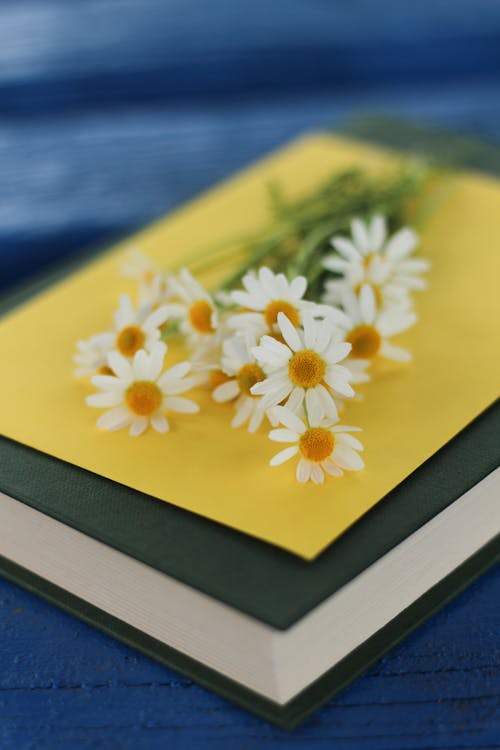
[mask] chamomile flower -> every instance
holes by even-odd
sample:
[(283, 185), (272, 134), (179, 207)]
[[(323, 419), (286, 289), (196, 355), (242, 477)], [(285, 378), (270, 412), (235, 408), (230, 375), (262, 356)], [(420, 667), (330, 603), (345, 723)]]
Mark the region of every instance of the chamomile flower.
[(278, 332), (277, 320), (279, 312), (285, 314), (292, 324), (297, 327), (301, 324), (303, 312), (315, 309), (321, 314), (320, 306), (303, 299), (307, 286), (307, 279), (303, 276), (298, 276), (289, 282), (283, 273), (275, 274), (267, 267), (261, 267), (257, 274), (253, 272), (247, 273), (242, 280), (243, 290), (235, 290), (230, 293), (231, 301), (242, 307), (245, 311), (234, 314), (229, 320), (229, 325), (236, 330), (245, 330), (250, 332), (257, 338), (267, 333)]
[(107, 363), (107, 358), (108, 352), (112, 349), (115, 339), (115, 335), (110, 332), (104, 332), (93, 336), (86, 340), (81, 340), (77, 341), (76, 346), (77, 350), (73, 357), (73, 361), (77, 366), (74, 371), (75, 377), (88, 377), (97, 374), (113, 374)]
[(197, 346), (205, 343), (216, 333), (218, 325), (218, 314), (212, 297), (199, 282), (198, 283), (187, 269), (182, 269), (177, 277), (171, 276), (168, 281), (171, 293), (175, 300), (167, 305), (169, 315), (179, 321), (181, 332), (186, 335), (191, 346)]
[(140, 309), (144, 306), (148, 306), (152, 309), (156, 308), (166, 301), (169, 297), (169, 291), (166, 277), (159, 267), (150, 258), (137, 248), (132, 248), (127, 252), (125, 261), (122, 263), (120, 268), (122, 275), (136, 280), (138, 288), (138, 305)]
[(349, 383), (350, 373), (344, 366), (337, 364), (347, 357), (351, 349), (351, 343), (338, 341), (337, 331), (332, 326), (328, 319), (320, 321), (304, 315), (303, 330), (297, 329), (281, 311), (278, 315), (278, 325), (284, 344), (267, 334), (252, 351), (257, 361), (266, 373), (266, 379), (255, 384), (251, 389), (252, 394), (262, 396), (262, 408), (269, 409), (285, 401), (289, 409), (294, 412), (301, 408), (304, 403), (308, 414), (313, 419), (320, 419), (326, 416), (333, 418), (337, 418), (337, 407), (335, 401), (335, 393), (348, 398), (353, 396), (354, 392)]
[(411, 229), (406, 226), (388, 238), (385, 217), (376, 214), (369, 223), (357, 218), (351, 222), (352, 237), (334, 236), (331, 242), (337, 253), (326, 258), (323, 262), (325, 268), (341, 275), (341, 279), (327, 281), (323, 301), (333, 304), (340, 302), (345, 285), (358, 292), (362, 284), (369, 284), (373, 289), (379, 306), (383, 307), (386, 303), (402, 305), (409, 303), (408, 295), (410, 291), (424, 289), (425, 283), (421, 276), (429, 267), (428, 261), (422, 258), (414, 259), (409, 258), (418, 245), (418, 235)]
[(165, 433), (170, 428), (164, 411), (193, 414), (199, 412), (199, 407), (194, 401), (180, 396), (193, 386), (191, 378), (187, 377), (191, 367), (190, 362), (182, 362), (171, 367), (162, 373), (167, 346), (160, 342), (153, 346), (150, 353), (142, 349), (136, 352), (132, 361), (113, 350), (108, 356), (108, 363), (115, 375), (97, 375), (92, 378), (92, 382), (100, 391), (85, 398), (87, 405), (99, 408), (110, 408), (97, 419), (97, 427), (113, 432), (128, 426), (131, 436), (139, 436), (150, 424), (158, 433)]
[(114, 348), (122, 355), (131, 358), (141, 349), (151, 350), (154, 345), (160, 340), (161, 334), (160, 328), (169, 316), (169, 309), (164, 305), (151, 312), (150, 307), (134, 308), (129, 295), (121, 295), (119, 307), (114, 316), (115, 330)]
[(220, 374), (218, 378), (220, 382), (214, 389), (212, 393), (213, 399), (219, 403), (234, 401), (235, 413), (231, 423), (232, 427), (238, 427), (248, 422), (248, 431), (252, 433), (258, 429), (265, 415), (265, 411), (261, 407), (261, 398), (251, 393), (251, 388), (257, 383), (264, 380), (266, 376), (262, 368), (256, 361), (251, 351), (256, 342), (247, 336), (233, 336), (224, 340)]
[(358, 296), (350, 289), (343, 290), (343, 305), (351, 324), (345, 332), (345, 339), (352, 347), (350, 356), (352, 360), (373, 360), (379, 356), (388, 359), (405, 362), (411, 360), (411, 354), (406, 350), (389, 342), (389, 338), (410, 328), (417, 320), (415, 313), (409, 311), (404, 307), (392, 307), (381, 311), (377, 309), (375, 295), (370, 285), (364, 283)]
[(323, 483), (326, 474), (336, 477), (342, 476), (345, 471), (358, 471), (365, 467), (359, 452), (363, 450), (362, 444), (349, 433), (360, 431), (360, 428), (337, 424), (336, 420), (301, 419), (287, 408), (277, 406), (275, 412), (283, 427), (272, 430), (269, 434), (270, 440), (290, 444), (274, 456), (270, 461), (270, 466), (277, 466), (298, 455), (299, 459), (296, 470), (296, 479), (303, 484), (310, 480), (317, 485)]
[(135, 247), (131, 247), (125, 252), (125, 257), (120, 266), (120, 270), (122, 275), (128, 278), (139, 280), (146, 278), (150, 278), (160, 272), (159, 267), (144, 253), (139, 249)]

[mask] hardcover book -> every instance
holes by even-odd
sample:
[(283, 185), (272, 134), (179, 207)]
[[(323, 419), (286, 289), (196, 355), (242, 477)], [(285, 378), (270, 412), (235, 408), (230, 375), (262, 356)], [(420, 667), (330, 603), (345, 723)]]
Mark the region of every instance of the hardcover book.
[[(500, 555), (500, 474), (498, 470), (499, 408), (497, 402), (500, 362), (497, 341), (498, 302), (495, 239), (500, 233), (500, 149), (400, 126), (374, 121), (361, 123), (348, 134), (317, 133), (300, 138), (166, 218), (107, 251), (73, 263), (17, 291), (3, 301), (0, 343), (4, 355), (0, 378), (0, 570), (3, 575), (275, 723), (291, 729), (490, 566)], [(183, 410), (181, 428), (174, 419), (168, 433), (163, 417), (136, 439), (125, 430), (110, 433), (97, 429), (91, 406), (95, 388), (71, 376), (75, 341), (103, 328), (123, 290), (133, 295), (134, 281), (117, 277), (133, 245), (171, 273), (192, 265), (207, 288), (226, 290), (220, 281), (241, 267), (241, 254), (270, 218), (269, 186), (281, 186), (290, 199), (309, 212), (308, 196), (341, 170), (347, 179), (359, 169), (383, 176), (426, 158), (454, 163), (445, 176), (434, 166), (431, 181), (439, 183), (419, 231), (422, 252), (430, 262), (429, 286), (417, 301), (418, 325), (400, 335), (414, 356), (409, 363), (377, 362), (363, 394), (347, 403), (341, 420), (362, 427), (365, 469), (353, 462), (356, 437), (340, 438), (337, 464), (322, 461), (318, 476), (318, 444), (307, 443), (304, 436), (327, 429), (311, 421), (316, 404), (306, 396), (306, 411), (292, 414), (282, 404), (267, 412), (276, 440), (292, 442), (295, 424), (300, 448), (285, 448), (285, 458), (300, 454), (311, 471), (296, 482), (284, 466), (270, 466), (274, 452), (263, 425), (255, 430), (231, 429), (231, 403), (219, 403), (193, 364), (193, 397), (200, 408), (199, 416), (176, 394), (166, 403)], [(281, 353), (294, 334), (280, 316), (281, 329), (252, 350), (264, 358), (266, 345)], [(298, 242), (289, 252), (295, 265), (312, 245)], [(167, 344), (175, 362), (182, 359), (175, 332)], [(104, 385), (118, 378), (118, 360), (116, 370), (91, 380)], [(353, 238), (363, 242), (363, 223), (354, 217)], [(308, 354), (319, 347), (319, 333), (303, 347)], [(369, 231), (383, 231), (377, 213)], [(417, 317), (398, 301), (400, 315)], [(251, 269), (245, 294), (256, 287)], [(240, 322), (256, 322), (245, 308)], [(231, 379), (227, 364), (219, 389)], [(337, 293), (339, 274), (333, 275), (332, 294)], [(351, 334), (350, 346), (363, 350)], [(370, 298), (363, 284), (359, 297)]]

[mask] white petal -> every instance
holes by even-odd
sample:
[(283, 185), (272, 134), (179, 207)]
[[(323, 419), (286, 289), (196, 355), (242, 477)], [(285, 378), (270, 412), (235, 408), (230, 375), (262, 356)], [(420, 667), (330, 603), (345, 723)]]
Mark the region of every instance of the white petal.
[(418, 237), (414, 231), (408, 228), (403, 228), (396, 233), (388, 242), (386, 246), (385, 253), (386, 257), (392, 262), (401, 260), (411, 254), (417, 245), (418, 241)]
[(108, 362), (109, 366), (117, 376), (127, 381), (131, 381), (133, 378), (132, 367), (128, 360), (116, 351), (111, 351), (108, 355)]
[(312, 425), (317, 425), (324, 415), (324, 413), (321, 401), (315, 390), (311, 388), (306, 391), (306, 406), (309, 423)]
[(168, 422), (164, 415), (158, 413), (151, 416), (151, 424), (156, 431), (160, 433), (164, 433), (168, 431), (169, 427)]
[(334, 366), (328, 368), (324, 378), (325, 382), (335, 391), (344, 396), (350, 398), (354, 396), (354, 391), (348, 381), (349, 378), (338, 372)]
[(250, 418), (248, 426), (248, 433), (254, 433), (260, 426), (264, 417), (265, 412), (260, 408), (258, 404), (252, 404), (253, 408), (253, 411)]
[(358, 300), (353, 290), (344, 286), (341, 291), (341, 301), (347, 315), (354, 324), (361, 323), (361, 312)]
[(121, 392), (127, 387), (128, 383), (124, 381), (117, 377), (109, 375), (96, 375), (91, 378), (91, 383), (98, 388), (105, 391), (119, 391)]
[(292, 412), (296, 413), (302, 405), (305, 395), (304, 389), (297, 386), (293, 388), (293, 389), (287, 401), (286, 408)]
[(263, 395), (271, 393), (284, 387), (289, 385), (289, 390), (292, 387), (286, 374), (283, 370), (280, 370), (268, 376), (265, 380), (256, 382), (250, 389), (252, 395)]
[(279, 420), (279, 422), (292, 431), (300, 435), (306, 430), (306, 426), (302, 420), (287, 407), (275, 406), (274, 412)]
[(339, 343), (334, 343), (329, 346), (325, 353), (325, 357), (329, 363), (334, 364), (343, 360), (348, 356), (353, 346), (348, 342), (337, 342)]
[(403, 362), (407, 362), (411, 361), (412, 357), (411, 353), (405, 349), (401, 347), (394, 345), (387, 341), (383, 341), (380, 350), (380, 355), (385, 358), (391, 360)]
[(415, 258), (403, 261), (398, 264), (397, 269), (398, 273), (407, 274), (422, 273), (428, 271), (430, 267), (430, 263), (429, 260), (422, 258)]
[(190, 399), (174, 396), (167, 396), (163, 401), (163, 407), (172, 411), (182, 413), (193, 414), (199, 412), (199, 405)]
[(366, 226), (362, 220), (356, 218), (351, 221), (351, 230), (355, 246), (364, 256), (369, 252), (370, 246), (369, 238)]
[(258, 277), (259, 275), (259, 280), (265, 293), (270, 300), (277, 298), (279, 295), (279, 288), (276, 282), (276, 278), (274, 273), (267, 267), (264, 266), (259, 269)]
[(154, 329), (159, 328), (166, 321), (169, 316), (170, 312), (168, 305), (163, 305), (158, 308), (149, 315), (144, 323), (142, 327), (145, 332), (149, 332)]
[(328, 458), (322, 462), (322, 466), (325, 471), (332, 476), (339, 477), (343, 475), (343, 470), (336, 466), (332, 460)]
[(304, 483), (308, 481), (311, 475), (312, 463), (307, 459), (301, 458), (297, 465), (296, 473), (296, 477), (299, 482)]
[(149, 362), (149, 357), (145, 350), (141, 349), (135, 353), (133, 360), (134, 379), (140, 381), (149, 380), (149, 373), (150, 369)]
[(253, 406), (253, 400), (246, 396), (242, 396), (236, 404), (236, 413), (232, 420), (231, 425), (233, 428), (237, 428), (244, 424), (250, 416), (252, 412)]
[(298, 450), (298, 446), (289, 446), (275, 455), (270, 461), (270, 466), (276, 466), (281, 464), (285, 462), (297, 454)]
[(305, 348), (310, 349), (315, 349), (316, 336), (317, 330), (317, 324), (314, 320), (311, 315), (307, 314), (303, 314), (304, 342)]
[(355, 450), (360, 451), (364, 450), (362, 443), (349, 433), (342, 433), (340, 432), (336, 434), (335, 440), (340, 444), (345, 445)]
[(417, 319), (415, 313), (397, 310), (398, 309), (390, 309), (380, 314), (377, 320), (377, 327), (381, 334), (385, 337), (393, 336), (406, 330), (416, 323)]
[(404, 275), (398, 273), (393, 279), (394, 284), (398, 285), (408, 290), (415, 290), (419, 291), (427, 289), (427, 283), (424, 279), (414, 276)]
[(97, 427), (111, 431), (115, 431), (122, 428), (130, 423), (132, 417), (129, 411), (123, 406), (119, 406), (101, 415), (97, 421)]
[(239, 388), (238, 384), (236, 380), (230, 380), (220, 385), (215, 388), (212, 394), (213, 399), (217, 402), (222, 403), (229, 401), (235, 398), (239, 393)]
[(96, 393), (86, 397), (86, 403), (88, 406), (100, 408), (111, 407), (116, 406), (123, 402), (123, 394), (120, 392), (113, 392), (108, 391), (104, 392)]
[(326, 319), (316, 324), (316, 330), (315, 351), (321, 354), (325, 351), (329, 344), (334, 332), (333, 319)]
[(158, 381), (160, 388), (168, 387), (169, 384), (177, 381), (181, 379), (189, 372), (191, 368), (191, 364), (188, 362), (181, 362), (171, 367), (162, 374)]
[(242, 308), (252, 310), (262, 310), (265, 306), (265, 301), (262, 297), (249, 294), (246, 292), (237, 290), (232, 292), (231, 293), (231, 297), (234, 302), (242, 307)]
[(318, 463), (313, 463), (311, 467), (311, 478), (314, 484), (322, 484), (324, 481), (324, 475), (323, 471), (321, 467)]
[(337, 419), (338, 415), (337, 408), (333, 397), (332, 396), (323, 385), (318, 385), (315, 390), (320, 400), (325, 416), (331, 419)]
[[(262, 398), (261, 406), (264, 411), (279, 404), (286, 398), (287, 398), (292, 389), (292, 385), (290, 383), (286, 383), (280, 387), (266, 394)], [(254, 392), (253, 387), (250, 391)]]
[(264, 348), (285, 361), (288, 361), (291, 355), (290, 349), (284, 344), (278, 341), (274, 338), (266, 335), (261, 338), (260, 347)]
[(374, 321), (376, 309), (376, 302), (374, 293), (372, 288), (369, 284), (364, 284), (361, 289), (359, 300), (363, 321), (370, 326)]
[(162, 384), (160, 388), (164, 396), (176, 396), (185, 393), (194, 387), (198, 386), (205, 381), (205, 373), (199, 373), (198, 376), (189, 377), (175, 380), (167, 381), (166, 385)]
[(360, 257), (360, 253), (350, 240), (344, 237), (339, 237), (332, 238), (331, 242), (333, 246), (337, 251), (341, 255), (349, 261), (359, 261)]
[(129, 433), (132, 437), (140, 436), (146, 429), (148, 425), (149, 420), (145, 417), (136, 417), (130, 426)]
[(326, 269), (331, 271), (335, 273), (339, 273), (345, 275), (350, 266), (349, 262), (345, 259), (333, 255), (329, 256), (323, 260), (323, 265)]
[(130, 297), (124, 294), (120, 296), (119, 307), (114, 316), (115, 325), (118, 330), (130, 325), (135, 322), (135, 312)]
[(156, 381), (162, 370), (165, 356), (167, 351), (167, 347), (165, 343), (161, 342), (155, 345), (151, 350), (151, 353), (149, 359), (149, 378), (154, 381)]
[(307, 286), (307, 279), (303, 276), (298, 276), (294, 278), (290, 284), (290, 292), (293, 299), (298, 300), (302, 298), (306, 290)]
[(332, 429), (331, 431), (335, 433), (342, 432), (359, 432), (363, 431), (362, 428), (356, 426), (342, 425), (335, 425)]
[(283, 428), (279, 428), (273, 430), (269, 432), (269, 438), (274, 441), (278, 442), (293, 443), (297, 442), (299, 436), (297, 432), (289, 429)]
[(298, 351), (303, 347), (301, 339), (297, 330), (288, 319), (281, 311), (278, 315), (278, 325), (286, 342), (293, 351)]
[(352, 449), (346, 446), (337, 444), (334, 448), (332, 455), (334, 462), (344, 469), (354, 471), (362, 469), (364, 467), (364, 463), (360, 456)]

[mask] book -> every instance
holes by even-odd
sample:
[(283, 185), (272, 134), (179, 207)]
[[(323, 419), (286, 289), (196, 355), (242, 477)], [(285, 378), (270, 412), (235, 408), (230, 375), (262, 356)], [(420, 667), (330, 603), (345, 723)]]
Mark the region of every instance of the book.
[[(190, 486), (199, 503), (159, 493), (136, 477), (99, 470), (91, 450), (85, 459), (80, 434), (73, 438), (66, 427), (60, 442), (54, 443), (52, 435), (9, 417), (5, 401), (0, 446), (0, 568), (4, 575), (276, 723), (291, 728), (493, 563), (499, 553), (498, 448), (499, 407), (495, 403), (494, 370), (455, 405), (453, 389), (465, 387), (460, 381), (443, 400), (432, 445), (403, 456), (378, 480), (378, 488), (351, 486), (352, 498), (365, 493), (365, 501), (344, 515), (330, 509), (327, 525), (321, 507), (314, 519), (304, 515), (303, 502), (295, 508), (295, 522), (283, 531), (283, 516), (257, 508), (254, 515), (238, 515), (216, 496), (206, 479)], [(235, 213), (247, 220), (249, 188), (257, 215), (263, 210), (255, 197), (268, 173), (301, 174), (306, 163), (313, 184), (327, 159), (394, 158), (366, 142), (377, 136), (377, 122), (357, 130), (364, 143), (341, 136), (318, 135), (302, 140), (220, 189), (213, 199), (226, 213), (228, 199)], [(0, 340), (11, 350), (20, 326), (28, 324), (35, 304), (51, 306), (58, 295), (72, 295), (85, 273), (98, 288), (98, 267), (116, 265), (114, 253), (100, 261), (40, 280), (5, 301), (4, 312), (18, 307), (0, 328)], [(464, 197), (481, 200), (482, 213), (473, 220), (492, 223), (482, 229), (485, 237), (495, 229), (494, 206), (500, 194), (496, 181), (468, 174), (442, 212), (445, 231)], [(184, 233), (188, 225), (195, 247), (198, 219), (210, 220), (210, 194), (167, 222), (141, 236), (161, 251), (169, 231), (189, 245)], [(410, 148), (425, 140), (425, 151), (442, 150), (442, 138), (410, 129), (397, 126), (398, 145)], [(266, 499), (269, 506), (274, 496), (288, 500), (292, 494), (275, 485)], [(68, 376), (69, 388), (62, 398), (76, 399)], [(378, 135), (387, 138), (390, 128), (378, 126)], [(432, 228), (435, 244), (444, 229)], [(485, 293), (479, 316), (491, 301)], [(58, 414), (54, 423), (56, 431), (65, 417)], [(480, 167), (485, 152), (476, 145)], [(487, 158), (488, 169), (494, 169), (495, 158)], [(485, 352), (476, 352), (476, 366)], [(209, 508), (204, 494), (213, 498)]]

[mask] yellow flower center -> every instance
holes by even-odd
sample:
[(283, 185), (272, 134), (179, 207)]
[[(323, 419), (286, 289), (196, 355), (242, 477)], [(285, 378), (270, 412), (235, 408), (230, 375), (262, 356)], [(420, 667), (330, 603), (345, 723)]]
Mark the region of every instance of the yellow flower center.
[(249, 363), (242, 366), (239, 370), (236, 377), (241, 392), (248, 396), (253, 396), (250, 390), (253, 385), (265, 379), (265, 374), (259, 365), (255, 363)]
[(274, 300), (267, 305), (264, 312), (264, 317), (267, 325), (270, 330), (277, 321), (278, 315), (281, 312), (285, 314), (292, 324), (296, 327), (298, 327), (300, 323), (300, 317), (296, 308), (290, 303), (284, 300)]
[(211, 390), (215, 390), (219, 386), (229, 381), (231, 378), (225, 374), (222, 370), (218, 369), (216, 370), (211, 370), (209, 378), (209, 386)]
[(193, 328), (200, 333), (206, 334), (211, 333), (215, 330), (212, 325), (212, 318), (213, 310), (210, 304), (205, 300), (196, 300), (190, 307), (188, 311), (189, 320)]
[(307, 429), (300, 437), (299, 442), (299, 447), (304, 457), (312, 461), (321, 462), (330, 456), (333, 450), (335, 441), (332, 433), (328, 429), (317, 427)]
[(101, 375), (105, 375), (114, 376), (115, 374), (113, 370), (107, 365), (103, 365), (98, 368), (97, 373), (97, 374)]
[(131, 411), (140, 416), (147, 416), (152, 414), (158, 410), (162, 402), (162, 394), (159, 388), (155, 383), (148, 381), (136, 381), (128, 388), (125, 394), (125, 400), (128, 407)]
[(326, 363), (317, 353), (309, 349), (305, 349), (294, 354), (289, 361), (288, 372), (290, 379), (297, 385), (304, 388), (313, 388), (321, 383), (326, 371)]
[(120, 331), (117, 336), (116, 343), (116, 347), (121, 354), (127, 357), (133, 356), (138, 350), (142, 348), (145, 340), (144, 332), (137, 326), (128, 326)]
[(381, 346), (381, 337), (378, 331), (372, 326), (363, 324), (354, 328), (348, 335), (346, 340), (352, 344), (351, 356), (360, 359), (370, 359), (376, 356)]

